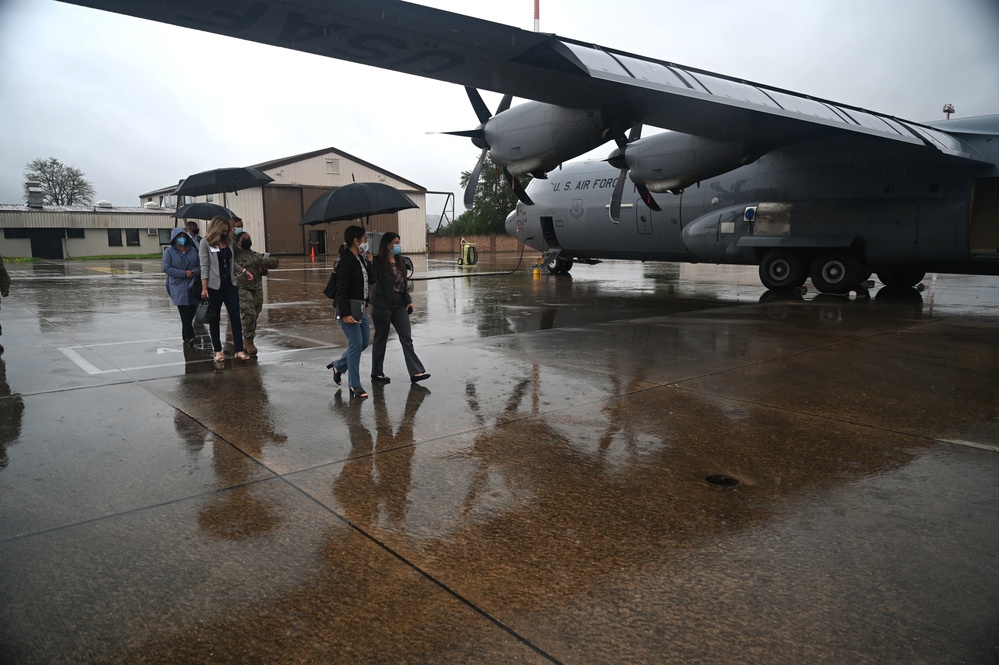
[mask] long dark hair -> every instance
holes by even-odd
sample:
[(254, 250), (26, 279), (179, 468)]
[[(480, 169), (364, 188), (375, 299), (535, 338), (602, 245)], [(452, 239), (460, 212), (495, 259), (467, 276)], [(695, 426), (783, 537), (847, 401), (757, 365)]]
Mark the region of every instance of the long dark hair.
[[(391, 255), (391, 244), (395, 239), (401, 237), (393, 232), (385, 232), (381, 238), (377, 255), (379, 270), (382, 274), (387, 276), (389, 272), (389, 258)], [(404, 266), (403, 255), (404, 254), (400, 253), (395, 256), (396, 267), (405, 274), (406, 270)]]
[(339, 255), (342, 257), (345, 253), (349, 252), (349, 248), (355, 239), (362, 238), (367, 234), (362, 226), (350, 225), (344, 231), (344, 242), (339, 249)]

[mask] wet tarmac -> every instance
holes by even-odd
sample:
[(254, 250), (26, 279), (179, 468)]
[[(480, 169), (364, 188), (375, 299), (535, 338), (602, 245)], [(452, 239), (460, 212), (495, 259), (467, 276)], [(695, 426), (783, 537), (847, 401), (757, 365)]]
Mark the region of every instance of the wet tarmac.
[[(8, 264), (14, 285), (0, 312), (5, 350), (0, 367), (0, 655), (2, 663), (347, 663), (999, 663), (999, 279), (931, 275), (923, 292), (871, 290), (870, 298), (784, 297), (763, 292), (752, 268), (620, 263), (575, 267), (571, 276), (514, 275), (421, 281), (414, 284), (414, 338), (432, 379), (411, 385), (395, 336), (389, 340), (384, 387), (369, 382), (370, 350), (361, 358), (368, 400), (338, 390), (324, 365), (345, 346), (322, 291), (330, 267), (322, 260), (285, 259), (269, 277), (255, 360), (214, 367), (207, 339), (185, 349), (157, 260)], [(416, 257), (423, 276), (506, 270), (517, 257), (460, 269), (452, 257)]]

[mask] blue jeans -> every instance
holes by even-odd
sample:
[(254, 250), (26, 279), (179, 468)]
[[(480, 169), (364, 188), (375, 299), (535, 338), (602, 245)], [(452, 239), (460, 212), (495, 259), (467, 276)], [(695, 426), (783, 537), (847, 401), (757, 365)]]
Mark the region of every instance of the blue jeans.
[(340, 322), (341, 328), (348, 341), (348, 347), (341, 357), (334, 361), (333, 365), (338, 372), (347, 374), (349, 387), (358, 389), (362, 388), (360, 373), (360, 355), (368, 346), (370, 336), (369, 331), (369, 322), (366, 310), (360, 322), (350, 324), (344, 323), (341, 318)]

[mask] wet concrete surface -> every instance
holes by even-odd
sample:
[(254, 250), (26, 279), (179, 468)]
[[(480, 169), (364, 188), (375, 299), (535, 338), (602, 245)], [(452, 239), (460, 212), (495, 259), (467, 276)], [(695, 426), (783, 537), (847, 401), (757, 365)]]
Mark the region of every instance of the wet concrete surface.
[[(412, 386), (395, 336), (389, 340), (384, 387), (369, 382), (370, 351), (361, 358), (369, 400), (351, 399), (323, 366), (345, 346), (323, 290), (329, 264), (287, 257), (269, 277), (254, 361), (213, 366), (206, 333), (195, 349), (180, 345), (180, 324), (155, 260), (10, 264), (11, 296), (3, 301), (0, 397), (0, 662), (717, 663), (999, 663), (999, 346), (999, 279), (930, 275), (925, 292), (872, 290), (869, 298), (785, 297), (763, 292), (752, 268), (618, 263), (574, 267), (572, 276), (535, 275), (524, 267), (513, 275), (426, 280), (414, 283), (414, 339), (432, 379)], [(468, 269), (440, 256), (415, 258), (421, 277), (470, 274), (513, 268), (517, 257), (501, 256)]]

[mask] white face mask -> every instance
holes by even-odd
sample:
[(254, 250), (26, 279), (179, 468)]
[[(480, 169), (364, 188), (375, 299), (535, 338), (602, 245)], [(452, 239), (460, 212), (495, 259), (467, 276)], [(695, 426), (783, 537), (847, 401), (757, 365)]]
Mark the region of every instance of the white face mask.
[(364, 255), (367, 251), (368, 247), (367, 243), (361, 243), (358, 248), (359, 254)]

